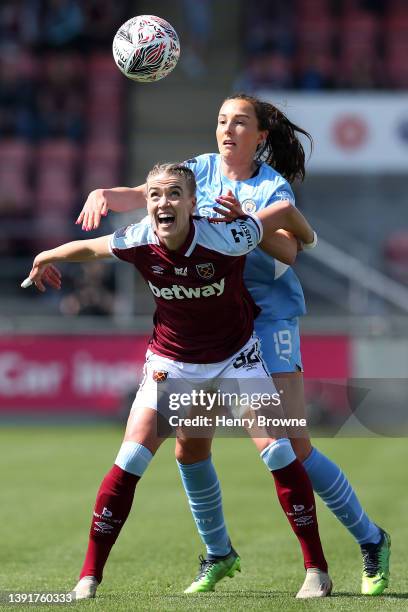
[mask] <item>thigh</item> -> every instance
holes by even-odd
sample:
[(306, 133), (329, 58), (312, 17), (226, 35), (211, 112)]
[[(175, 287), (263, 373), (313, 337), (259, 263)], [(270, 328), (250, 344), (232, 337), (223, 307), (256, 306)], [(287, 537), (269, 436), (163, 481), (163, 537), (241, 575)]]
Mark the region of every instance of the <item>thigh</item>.
[(209, 457), (213, 433), (213, 428), (199, 428), (177, 424), (178, 420), (182, 423), (185, 418), (192, 419), (196, 414), (200, 417), (200, 412), (197, 407), (184, 406), (180, 401), (180, 396), (186, 395), (191, 398), (194, 391), (201, 387), (197, 380), (204, 382), (212, 375), (211, 364), (205, 365), (184, 363), (171, 360), (160, 356), (148, 351), (143, 371), (143, 378), (131, 409), (124, 439), (138, 442), (155, 452), (163, 441), (171, 435), (176, 435), (176, 456), (182, 463), (193, 463)]
[(277, 396), (277, 390), (270, 376), (262, 356), (259, 339), (255, 334), (244, 347), (233, 356), (222, 374), (222, 391), (235, 392), (239, 398), (238, 402), (231, 406), (231, 416), (238, 418), (260, 452), (276, 439), (284, 437), (281, 427), (270, 427), (259, 424), (259, 416), (280, 418), (282, 414), (280, 405), (275, 403), (266, 408), (260, 405), (259, 401), (261, 396), (267, 400)]
[[(281, 396), (283, 412), (286, 416), (301, 419), (306, 419), (301, 353), (300, 344), (299, 322), (297, 318), (280, 320), (256, 321), (255, 326), (261, 341), (262, 356)], [(288, 433), (296, 454), (300, 460), (306, 458), (312, 449), (307, 427), (295, 428), (290, 428)]]
[[(284, 419), (306, 420), (303, 377), (300, 371), (291, 373), (283, 372), (274, 374), (273, 379), (276, 387), (279, 392), (281, 400), (281, 414)], [(312, 447), (307, 426), (302, 426), (290, 425), (285, 427), (285, 431), (281, 430), (275, 435), (261, 435), (254, 430), (251, 436), (259, 452), (261, 452), (270, 444), (280, 438), (285, 437), (289, 438), (297, 458), (301, 461), (305, 460), (311, 452)]]

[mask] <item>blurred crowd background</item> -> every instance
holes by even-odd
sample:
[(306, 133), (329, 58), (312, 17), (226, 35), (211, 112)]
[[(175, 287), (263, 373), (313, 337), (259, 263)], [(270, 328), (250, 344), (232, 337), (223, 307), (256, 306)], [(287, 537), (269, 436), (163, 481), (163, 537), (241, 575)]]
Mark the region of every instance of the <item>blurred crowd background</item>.
[(294, 2), (283, 0), (257, 0), (255, 11), (252, 4), (247, 3), (245, 12), (248, 28), (245, 40), (246, 66), (237, 82), (240, 88), (294, 88), (304, 91), (333, 90), (350, 90), (405, 89), (408, 85), (408, 70), (406, 61), (408, 46), (408, 4), (403, 0), (339, 0), (331, 2), (327, 0), (301, 0)]
[[(304, 184), (295, 186), (298, 205), (315, 224), (322, 239), (319, 254), (299, 257), (297, 268), (306, 292), (309, 314), (303, 325), (306, 333), (376, 337), (402, 335), (408, 309), (408, 260), (407, 193), (408, 148), (408, 2), (402, 0), (173, 0), (3, 0), (0, 7), (0, 170), (0, 332), (8, 337), (14, 333), (150, 333), (153, 302), (142, 281), (127, 266), (102, 263), (64, 268), (63, 291), (39, 295), (32, 289), (23, 292), (19, 286), (29, 271), (34, 253), (85, 234), (74, 223), (89, 192), (96, 188), (140, 184), (151, 165), (158, 161), (180, 160), (216, 149), (214, 134), (217, 111), (224, 97), (235, 91), (253, 92), (283, 107), (288, 116), (310, 131), (316, 142)], [(112, 38), (122, 22), (137, 14), (157, 14), (169, 20), (180, 35), (182, 56), (173, 75), (155, 84), (140, 85), (127, 80), (117, 69), (111, 55)], [(138, 215), (109, 215), (95, 237), (133, 219)], [(334, 113), (335, 131), (323, 148), (325, 112)], [(398, 361), (408, 373), (408, 353), (402, 349)]]
[[(182, 106), (182, 99), (191, 94), (193, 107), (188, 121), (195, 125), (194, 96), (216, 98), (206, 111), (211, 126), (215, 121), (216, 105), (231, 91), (267, 92), (281, 100), (283, 91), (313, 94), (328, 92), (403, 92), (408, 85), (408, 4), (402, 0), (257, 0), (255, 4), (242, 0), (226, 3), (209, 0), (177, 0), (170, 11), (164, 2), (49, 0), (3, 0), (0, 9), (0, 206), (1, 230), (0, 252), (4, 262), (0, 282), (3, 296), (12, 313), (27, 314), (27, 308), (55, 308), (55, 295), (33, 303), (32, 296), (21, 295), (17, 280), (26, 273), (31, 256), (38, 251), (82, 234), (73, 223), (89, 192), (95, 188), (143, 182), (143, 171), (148, 169), (147, 159), (165, 159), (158, 141), (170, 135), (168, 125), (159, 133), (168, 104)], [(394, 229), (389, 222), (392, 210), (378, 202), (378, 176), (370, 185), (362, 173), (341, 181), (339, 202), (336, 198), (338, 177), (334, 177), (335, 189), (315, 170), (298, 195), (307, 212), (342, 231), (342, 240), (352, 236), (373, 263), (402, 283), (407, 283), (408, 239), (403, 222), (404, 203), (394, 202)], [(126, 82), (111, 59), (111, 40), (117, 28), (127, 17), (147, 11), (167, 15), (181, 35), (182, 51), (180, 65), (169, 81), (149, 86)], [(116, 312), (148, 314), (152, 304), (143, 289), (140, 301), (109, 295), (116, 281), (109, 266), (95, 266), (95, 271), (68, 275), (58, 309), (63, 314), (112, 314)], [(313, 304), (325, 311), (338, 311), (337, 304), (316, 289), (316, 281), (306, 272), (305, 284)], [(189, 143), (178, 153), (177, 147), (170, 148), (170, 159), (187, 157), (206, 150), (199, 140)], [(351, 218), (345, 219), (342, 199), (356, 198), (359, 214), (352, 203), (356, 221), (364, 220), (357, 235)], [(385, 198), (390, 189), (399, 193), (400, 179), (387, 173), (382, 182)], [(225, 72), (214, 74), (214, 64), (220, 61), (216, 48), (223, 57)], [(383, 235), (378, 235), (378, 209), (386, 220)], [(213, 150), (212, 127), (202, 139)], [(375, 299), (368, 304), (376, 312), (382, 311), (381, 301)], [(369, 243), (373, 225), (377, 225), (375, 244)], [(319, 215), (330, 200), (331, 214)], [(133, 139), (141, 142), (137, 151), (132, 153)], [(340, 309), (347, 314), (349, 299)], [(201, 99), (196, 112), (203, 113)], [(163, 91), (172, 101), (160, 98)], [(400, 191), (405, 195), (405, 178)], [(93, 291), (83, 289), (92, 283)], [(216, 36), (224, 41), (225, 51)]]

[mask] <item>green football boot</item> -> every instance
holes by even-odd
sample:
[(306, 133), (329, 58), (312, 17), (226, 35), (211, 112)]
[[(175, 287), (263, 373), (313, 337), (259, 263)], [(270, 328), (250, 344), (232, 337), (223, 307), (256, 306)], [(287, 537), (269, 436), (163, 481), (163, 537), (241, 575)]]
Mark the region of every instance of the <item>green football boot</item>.
[(187, 594), (205, 592), (213, 592), (215, 586), (219, 581), (227, 576), (231, 578), (233, 577), (236, 571), (241, 572), (241, 567), (240, 558), (234, 549), (231, 549), (231, 553), (227, 557), (219, 559), (206, 559), (201, 555), (199, 556), (200, 566), (199, 573), (193, 582), (184, 592)]
[(381, 595), (388, 586), (389, 578), (389, 566), (391, 542), (391, 538), (385, 531), (380, 528), (381, 538), (378, 544), (365, 544), (361, 545), (361, 549), (363, 557), (363, 570), (361, 592), (364, 595), (369, 595), (374, 596)]

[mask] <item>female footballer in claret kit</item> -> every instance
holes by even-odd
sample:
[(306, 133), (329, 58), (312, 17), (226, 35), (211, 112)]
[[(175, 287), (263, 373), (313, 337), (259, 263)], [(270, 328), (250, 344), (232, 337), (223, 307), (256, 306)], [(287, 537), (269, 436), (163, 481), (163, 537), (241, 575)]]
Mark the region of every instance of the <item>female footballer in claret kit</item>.
[[(207, 217), (192, 218), (196, 202), (194, 173), (186, 165), (157, 165), (148, 175), (146, 188), (149, 219), (99, 238), (72, 242), (41, 253), (35, 258), (29, 278), (41, 292), (49, 285), (55, 288), (61, 287), (61, 275), (54, 262), (80, 262), (114, 256), (135, 266), (147, 282), (156, 302), (153, 335), (146, 355), (145, 374), (131, 411), (122, 445), (112, 468), (105, 477), (99, 489), (94, 509), (86, 557), (74, 592), (77, 599), (94, 598), (111, 549), (130, 511), (136, 486), (164, 438), (157, 431), (157, 387), (161, 374), (173, 379), (185, 380), (201, 378), (211, 381), (220, 378), (264, 380), (273, 385), (258, 349), (259, 342), (253, 331), (253, 321), (259, 310), (243, 283), (244, 256), (265, 240), (279, 228), (284, 228), (306, 244), (314, 243), (315, 234), (303, 216), (286, 201), (252, 215), (243, 214), (229, 223), (211, 223)], [(202, 560), (199, 574), (185, 593), (212, 591), (219, 580), (240, 570), (240, 558), (232, 546), (224, 520), (219, 482), (211, 460), (211, 437), (192, 439), (178, 431), (176, 456), (193, 515), (207, 550), (207, 558)], [(293, 456), (287, 437), (270, 440), (265, 436), (253, 439), (268, 469), (273, 456), (275, 483), (285, 510), (301, 545), (307, 572), (305, 582), (296, 597), (303, 598), (329, 596), (332, 586), (319, 536), (313, 492), (307, 479), (302, 481), (302, 466)], [(247, 369), (237, 365), (250, 358), (251, 367)], [(284, 467), (289, 463), (292, 467), (290, 474)]]
[[(184, 163), (195, 172), (197, 183), (197, 209), (200, 214), (212, 216), (221, 215), (227, 220), (233, 219), (241, 204), (243, 211), (252, 213), (272, 207), (283, 201), (294, 204), (294, 196), (290, 185), (297, 178), (303, 179), (305, 174), (305, 154), (298, 135), (311, 136), (294, 124), (275, 106), (248, 95), (238, 94), (226, 99), (220, 108), (216, 133), (219, 153), (200, 155)], [(296, 240), (286, 232), (277, 232), (248, 255), (244, 272), (245, 284), (257, 305), (261, 307), (261, 313), (255, 322), (255, 329), (261, 341), (262, 353), (269, 371), (284, 389), (291, 413), (304, 414), (303, 380), (298, 317), (305, 314), (305, 304), (300, 282), (290, 266), (295, 260), (297, 249)], [(380, 595), (388, 585), (389, 573), (390, 536), (371, 520), (361, 505), (351, 484), (338, 466), (311, 444), (307, 435), (289, 440), (282, 460), (282, 445), (271, 446), (267, 458), (267, 465), (273, 474), (286, 472), (289, 485), (299, 478), (306, 484), (309, 477), (313, 488), (360, 546), (363, 559), (363, 569), (361, 591), (363, 595)], [(108, 210), (127, 211), (145, 207), (144, 185), (134, 188), (99, 189), (91, 193), (77, 221), (85, 229), (90, 230), (98, 227), (102, 215), (106, 215)], [(177, 441), (179, 457), (194, 455), (194, 449), (186, 449), (181, 441)], [(278, 488), (277, 492), (281, 505), (286, 507)]]

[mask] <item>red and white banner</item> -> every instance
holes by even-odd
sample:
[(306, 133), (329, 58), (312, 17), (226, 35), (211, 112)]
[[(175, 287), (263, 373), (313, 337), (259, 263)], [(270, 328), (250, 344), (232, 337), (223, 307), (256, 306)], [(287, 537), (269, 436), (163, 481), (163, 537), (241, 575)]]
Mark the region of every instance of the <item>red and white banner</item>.
[[(5, 336), (0, 338), (0, 412), (17, 414), (30, 412), (98, 414), (102, 416), (116, 415), (125, 409), (124, 403), (135, 390), (140, 379), (149, 336), (128, 336), (107, 335), (101, 336), (28, 336)], [(305, 336), (302, 342), (303, 357), (307, 378), (345, 379), (350, 375), (349, 338), (341, 336)]]
[(408, 171), (408, 93), (322, 93), (296, 94), (269, 90), (258, 92), (259, 97), (268, 101), (280, 108), (292, 121), (310, 133), (314, 141), (314, 149), (311, 157), (307, 164), (307, 170), (321, 173), (404, 172)]
[(0, 411), (13, 412), (39, 411), (44, 412), (80, 412), (106, 414), (116, 413), (121, 409), (124, 398), (137, 387), (141, 374), (148, 338), (143, 336), (82, 336), (7, 336), (0, 339)]

